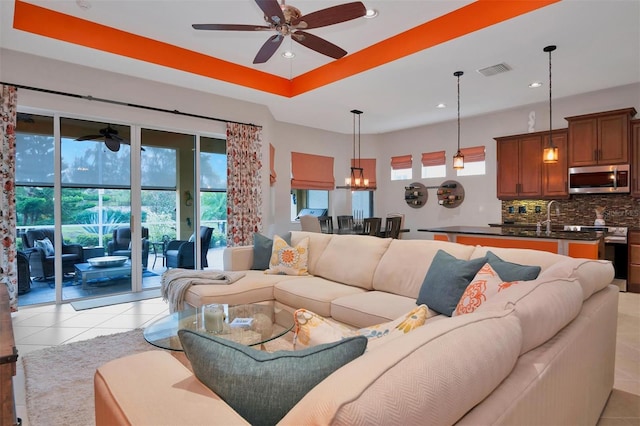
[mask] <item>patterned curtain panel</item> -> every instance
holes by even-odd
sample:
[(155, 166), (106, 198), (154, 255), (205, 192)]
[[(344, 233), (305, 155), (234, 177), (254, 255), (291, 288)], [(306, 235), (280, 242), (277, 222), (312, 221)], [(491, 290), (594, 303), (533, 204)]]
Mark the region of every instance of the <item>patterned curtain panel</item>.
[(14, 86), (0, 85), (0, 175), (2, 190), (0, 197), (0, 240), (1, 244), (0, 261), (0, 281), (7, 286), (10, 298), (11, 311), (17, 311), (17, 287), (16, 232), (15, 184), (15, 131), (17, 112), (17, 90)]
[(259, 127), (243, 124), (227, 123), (227, 171), (228, 175), (227, 186), (227, 245), (232, 247), (249, 245), (253, 244), (253, 234), (260, 231), (262, 227), (262, 209), (261, 176), (262, 161), (261, 154), (261, 139), (262, 133)]

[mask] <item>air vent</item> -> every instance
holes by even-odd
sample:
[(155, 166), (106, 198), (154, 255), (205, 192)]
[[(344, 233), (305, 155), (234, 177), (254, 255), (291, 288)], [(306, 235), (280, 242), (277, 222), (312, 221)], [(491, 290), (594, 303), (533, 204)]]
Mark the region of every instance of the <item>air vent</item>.
[(486, 77), (492, 76), (501, 73), (509, 71), (512, 69), (510, 66), (505, 63), (502, 63), (498, 64), (481, 69), (480, 69), (476, 71)]

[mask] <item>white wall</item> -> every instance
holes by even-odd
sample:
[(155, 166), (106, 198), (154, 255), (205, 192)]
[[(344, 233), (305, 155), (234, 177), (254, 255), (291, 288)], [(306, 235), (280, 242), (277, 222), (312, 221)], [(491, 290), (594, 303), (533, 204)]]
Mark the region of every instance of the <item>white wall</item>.
[[(405, 227), (412, 229), (409, 238), (428, 238), (429, 234), (416, 232), (418, 228), (453, 225), (483, 225), (500, 220), (500, 202), (496, 197), (496, 160), (495, 137), (528, 132), (529, 112), (535, 111), (537, 118), (534, 131), (548, 130), (548, 103), (542, 103), (477, 117), (464, 117), (464, 104), (461, 108), (461, 147), (486, 145), (487, 176), (456, 178), (450, 164), (455, 151), (457, 134), (455, 121), (377, 135), (366, 135), (366, 110), (362, 117), (361, 158), (377, 157), (377, 175), (378, 189), (375, 194), (375, 215), (383, 216), (392, 211), (406, 214)], [(94, 69), (36, 57), (13, 51), (0, 50), (0, 80), (17, 84), (81, 94), (254, 124), (263, 126), (263, 203), (264, 232), (271, 234), (299, 228), (290, 222), (289, 208), (290, 152), (295, 151), (335, 157), (334, 174), (338, 186), (344, 182), (352, 152), (352, 135), (334, 133), (275, 121), (269, 111), (264, 106)], [(19, 90), (19, 107), (35, 112), (56, 112), (91, 119), (177, 131), (195, 132), (222, 137), (226, 131), (223, 123), (29, 91)], [(564, 117), (633, 106), (640, 111), (640, 83), (562, 99), (554, 99), (554, 128), (566, 128)], [(429, 198), (424, 208), (412, 209), (403, 200), (405, 184), (416, 181), (428, 186), (437, 185), (446, 179), (457, 179), (465, 187), (466, 199), (458, 209), (447, 209), (437, 205), (435, 190), (429, 190)], [(426, 180), (420, 178), (420, 153), (443, 149), (447, 152), (447, 178)], [(413, 154), (413, 180), (390, 182), (390, 156)], [(334, 190), (331, 195), (331, 215), (348, 214), (351, 210), (349, 190)], [(278, 179), (274, 187), (269, 187), (269, 142), (275, 146)], [(345, 111), (345, 121), (352, 117)]]

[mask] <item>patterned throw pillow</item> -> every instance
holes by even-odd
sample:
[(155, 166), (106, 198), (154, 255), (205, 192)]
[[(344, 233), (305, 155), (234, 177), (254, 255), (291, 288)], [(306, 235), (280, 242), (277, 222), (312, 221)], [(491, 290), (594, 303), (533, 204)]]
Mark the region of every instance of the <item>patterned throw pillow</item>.
[(269, 269), (265, 270), (265, 274), (290, 275), (298, 275), (296, 276), (308, 275), (308, 253), (309, 237), (303, 238), (295, 247), (291, 247), (284, 239), (274, 234), (271, 258), (269, 264)]
[(350, 328), (344, 325), (323, 317), (311, 311), (304, 309), (299, 309), (294, 312), (295, 332), (295, 340), (303, 345), (309, 346), (327, 343), (358, 335), (367, 337), (368, 341), (367, 351), (394, 338), (404, 335), (423, 325), (428, 317), (428, 309), (426, 305), (420, 305), (404, 315), (392, 321), (356, 330)]
[(54, 248), (53, 243), (48, 239), (50, 238), (46, 237), (42, 240), (36, 240), (36, 247), (39, 247), (43, 249), (47, 257), (48, 256), (53, 256), (54, 254)]
[(516, 281), (506, 282), (502, 280), (489, 263), (486, 263), (477, 273), (471, 282), (467, 287), (459, 301), (452, 315), (454, 316), (471, 313), (474, 311), (489, 299), (502, 291), (521, 281)]

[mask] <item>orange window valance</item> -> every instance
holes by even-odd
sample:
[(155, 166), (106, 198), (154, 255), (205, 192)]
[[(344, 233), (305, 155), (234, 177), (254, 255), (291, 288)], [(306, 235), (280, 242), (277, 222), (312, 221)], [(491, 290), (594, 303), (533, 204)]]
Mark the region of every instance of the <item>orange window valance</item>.
[(412, 155), (402, 155), (404, 156), (399, 156), (391, 157), (391, 167), (393, 170), (406, 169), (412, 168)]
[(461, 148), (461, 152), (464, 157), (464, 162), (474, 162), (485, 161), (485, 146), (475, 146), (477, 147)]
[(276, 181), (277, 175), (275, 171), (275, 147), (271, 144), (269, 144), (270, 152), (269, 158), (270, 168), (270, 184), (273, 185)]
[(334, 167), (334, 157), (329, 157), (303, 153), (291, 152), (291, 159), (292, 174), (291, 185), (291, 189), (324, 190), (333, 190), (335, 187), (335, 181), (333, 173)]
[(361, 167), (363, 170), (364, 179), (368, 179), (368, 189), (377, 189), (376, 178), (376, 158), (370, 158), (366, 159), (362, 158), (360, 159), (351, 159), (351, 167)]
[(438, 166), (446, 164), (446, 153), (444, 150), (441, 151), (425, 153), (422, 153), (422, 159), (421, 157), (422, 166), (426, 167), (433, 166)]

